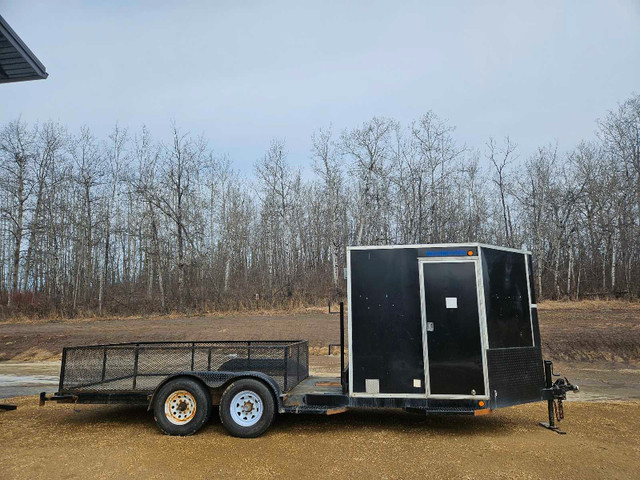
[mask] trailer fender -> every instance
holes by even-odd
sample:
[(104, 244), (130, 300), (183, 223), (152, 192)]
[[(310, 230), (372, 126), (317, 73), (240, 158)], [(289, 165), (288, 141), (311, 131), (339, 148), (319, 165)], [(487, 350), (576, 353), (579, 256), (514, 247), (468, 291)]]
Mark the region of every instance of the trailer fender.
[(229, 384), (241, 378), (254, 378), (263, 382), (270, 388), (279, 411), (283, 409), (281, 389), (272, 377), (261, 372), (254, 371), (232, 372), (217, 371), (213, 372), (209, 371), (183, 371), (166, 377), (156, 388), (153, 393), (149, 398), (148, 411), (152, 408), (153, 402), (156, 394), (164, 384), (178, 377), (190, 377), (202, 383), (209, 389), (219, 389), (223, 390)]

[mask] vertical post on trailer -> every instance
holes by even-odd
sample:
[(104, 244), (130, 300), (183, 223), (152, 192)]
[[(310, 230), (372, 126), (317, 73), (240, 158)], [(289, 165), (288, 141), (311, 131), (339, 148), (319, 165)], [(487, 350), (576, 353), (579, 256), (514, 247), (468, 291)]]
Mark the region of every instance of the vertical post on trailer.
[(566, 393), (570, 391), (575, 392), (579, 392), (579, 387), (570, 383), (566, 377), (560, 378), (554, 383), (552, 377), (561, 375), (553, 373), (553, 363), (545, 359), (544, 363), (545, 383), (545, 387), (542, 391), (542, 399), (546, 399), (548, 403), (548, 416), (549, 422), (540, 422), (540, 425), (559, 434), (567, 434), (556, 426), (556, 417), (558, 422), (564, 418), (563, 401), (566, 400)]
[(103, 347), (103, 361), (102, 366), (101, 381), (104, 382), (105, 380), (106, 372), (107, 352), (107, 346)]
[(135, 344), (134, 365), (133, 378), (133, 382), (132, 386), (134, 391), (136, 389), (137, 379), (138, 370), (139, 352), (139, 344)]
[(342, 392), (346, 394), (346, 381), (344, 371), (344, 335), (344, 303), (340, 301), (340, 308), (339, 312), (340, 318), (340, 373)]
[(66, 368), (66, 364), (68, 348), (64, 346), (62, 354), (62, 359), (60, 373), (60, 379), (59, 383), (58, 392), (62, 392), (64, 389), (64, 381)]
[(287, 391), (288, 383), (288, 364), (289, 346), (285, 346), (284, 351), (284, 370), (283, 391), (285, 392)]
[[(555, 411), (555, 401), (559, 401), (559, 411), (561, 408), (561, 403), (565, 396), (568, 390), (574, 391), (578, 390), (577, 386), (572, 385), (566, 381), (566, 383), (561, 383), (562, 386), (554, 385), (552, 377), (553, 377), (553, 365), (551, 361), (545, 360), (544, 362), (545, 384), (544, 394), (548, 404), (548, 423), (541, 422), (540, 425), (559, 434), (565, 434), (566, 432), (562, 431), (556, 426)], [(558, 417), (559, 421), (562, 417)]]
[[(550, 390), (553, 386), (552, 373), (552, 362), (548, 360), (544, 360), (545, 383), (545, 387)], [(547, 399), (548, 407), (549, 428), (555, 428), (554, 405), (554, 399)]]

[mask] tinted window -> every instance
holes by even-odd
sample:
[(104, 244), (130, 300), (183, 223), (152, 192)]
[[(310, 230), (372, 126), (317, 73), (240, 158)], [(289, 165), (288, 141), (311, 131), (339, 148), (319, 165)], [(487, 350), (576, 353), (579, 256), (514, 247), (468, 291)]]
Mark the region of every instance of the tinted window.
[(485, 298), (486, 306), (488, 335), (490, 348), (524, 347), (533, 345), (526, 270), (524, 254), (483, 248), (482, 252), (483, 262)]

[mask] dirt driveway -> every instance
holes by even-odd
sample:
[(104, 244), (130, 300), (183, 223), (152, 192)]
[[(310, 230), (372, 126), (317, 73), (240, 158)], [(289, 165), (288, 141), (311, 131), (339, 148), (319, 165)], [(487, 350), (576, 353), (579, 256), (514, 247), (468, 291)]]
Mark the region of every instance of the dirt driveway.
[(0, 462), (2, 479), (69, 478), (308, 478), (515, 478), (547, 479), (560, 478), (637, 478), (640, 470), (640, 402), (572, 403), (567, 406), (567, 417), (562, 425), (570, 434), (561, 437), (536, 425), (545, 416), (545, 405), (541, 403), (500, 410), (486, 417), (425, 417), (394, 411), (353, 411), (334, 416), (296, 415), (281, 416), (263, 437), (249, 440), (233, 438), (227, 435), (217, 419), (193, 437), (167, 437), (158, 431), (151, 416), (144, 408), (106, 406), (79, 406), (50, 404), (41, 409), (33, 396), (16, 399), (18, 410), (0, 413)]

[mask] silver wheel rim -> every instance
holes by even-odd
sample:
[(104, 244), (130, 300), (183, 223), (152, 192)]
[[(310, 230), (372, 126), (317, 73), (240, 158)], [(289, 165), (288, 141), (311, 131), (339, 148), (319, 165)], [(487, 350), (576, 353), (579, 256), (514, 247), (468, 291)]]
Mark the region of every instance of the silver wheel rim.
[(231, 416), (236, 423), (244, 427), (249, 427), (254, 425), (259, 421), (263, 414), (263, 403), (260, 397), (254, 392), (246, 390), (240, 392), (234, 396), (230, 406), (230, 410)]
[(176, 425), (183, 425), (192, 420), (196, 412), (196, 401), (194, 396), (189, 392), (185, 390), (177, 390), (170, 394), (165, 401), (165, 407), (164, 409), (166, 418), (172, 423)]

